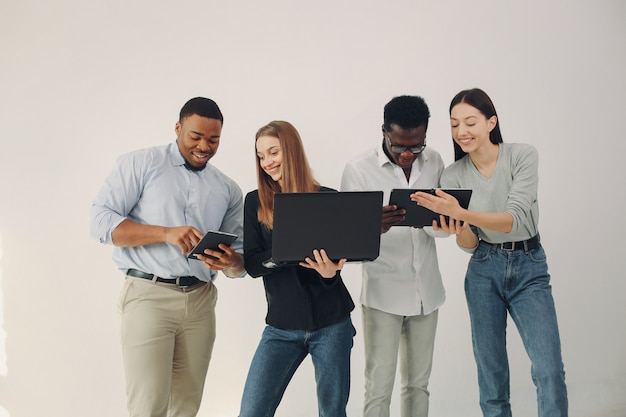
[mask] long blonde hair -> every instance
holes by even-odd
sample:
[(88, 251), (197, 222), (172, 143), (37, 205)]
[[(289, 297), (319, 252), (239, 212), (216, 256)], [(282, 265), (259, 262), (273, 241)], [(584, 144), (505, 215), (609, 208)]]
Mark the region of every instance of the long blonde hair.
[(299, 134), (293, 125), (285, 121), (272, 121), (258, 130), (255, 137), (255, 149), (257, 140), (263, 136), (276, 137), (279, 141), (282, 154), (282, 162), (281, 166), (284, 189), (265, 172), (261, 166), (259, 155), (256, 156), (256, 163), (260, 205), (258, 211), (258, 220), (270, 229), (273, 229), (273, 204), (274, 194), (282, 192), (314, 192), (319, 191), (320, 185), (314, 178), (304, 151), (303, 143)]

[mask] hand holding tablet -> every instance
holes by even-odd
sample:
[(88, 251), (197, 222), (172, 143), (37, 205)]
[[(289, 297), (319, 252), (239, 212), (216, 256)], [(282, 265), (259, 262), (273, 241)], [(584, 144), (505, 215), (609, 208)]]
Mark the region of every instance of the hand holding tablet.
[[(411, 194), (419, 191), (427, 193), (434, 194), (434, 189), (393, 189), (390, 197), (389, 204), (406, 210), (405, 220), (395, 225), (398, 226), (410, 226), (417, 227), (432, 226), (434, 219), (439, 223), (439, 214), (432, 211), (423, 206), (419, 205), (410, 198)], [(441, 190), (451, 195), (457, 199), (461, 207), (466, 208), (468, 207), (472, 192), (472, 189), (443, 189)]]
[(199, 254), (215, 259), (214, 257), (205, 254), (203, 250), (208, 249), (218, 251), (222, 250), (217, 246), (222, 243), (228, 246), (231, 246), (238, 236), (234, 234), (218, 231), (209, 230), (188, 255), (188, 258), (199, 260), (197, 256)]

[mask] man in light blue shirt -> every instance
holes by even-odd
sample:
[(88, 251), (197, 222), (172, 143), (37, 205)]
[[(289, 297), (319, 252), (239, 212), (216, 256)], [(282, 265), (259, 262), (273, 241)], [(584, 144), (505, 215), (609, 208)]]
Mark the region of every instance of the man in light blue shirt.
[[(119, 303), (121, 318), (121, 336), (130, 416), (175, 417), (196, 417), (202, 397), (203, 388), (215, 338), (215, 306), (218, 293), (213, 283), (219, 270), (231, 278), (245, 275), (243, 264), (243, 204), (242, 191), (236, 183), (208, 162), (215, 154), (219, 146), (223, 121), (222, 113), (216, 103), (208, 98), (197, 97), (188, 101), (183, 107), (175, 127), (176, 143), (129, 152), (119, 157), (114, 168), (94, 200), (90, 212), (90, 235), (102, 243), (114, 245), (113, 260), (126, 277)], [(190, 259), (186, 256), (208, 230), (216, 230), (235, 234), (239, 236), (232, 246), (220, 245), (220, 251), (206, 250), (199, 260)]]

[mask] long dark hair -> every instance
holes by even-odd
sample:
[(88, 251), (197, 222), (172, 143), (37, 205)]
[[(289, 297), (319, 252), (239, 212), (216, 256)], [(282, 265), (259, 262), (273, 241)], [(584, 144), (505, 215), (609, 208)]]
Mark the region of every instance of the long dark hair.
[[(465, 103), (470, 105), (479, 111), (488, 119), (496, 115), (496, 124), (490, 133), (490, 141), (494, 144), (502, 143), (503, 141), (500, 129), (499, 120), (494, 104), (488, 95), (482, 90), (478, 88), (471, 89), (460, 91), (452, 100), (449, 109), (450, 116), (453, 107), (460, 103)], [(455, 157), (455, 161), (460, 159), (466, 155), (466, 154), (457, 143), (453, 141)]]

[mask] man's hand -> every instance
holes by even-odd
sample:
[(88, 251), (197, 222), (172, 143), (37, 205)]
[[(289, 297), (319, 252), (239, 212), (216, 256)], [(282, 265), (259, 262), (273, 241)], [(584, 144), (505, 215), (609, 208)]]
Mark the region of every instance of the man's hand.
[(180, 226), (178, 227), (170, 227), (165, 229), (165, 241), (170, 244), (179, 247), (182, 254), (188, 254), (203, 237), (203, 233), (191, 226)]
[(158, 243), (167, 243), (178, 247), (184, 255), (189, 253), (202, 237), (203, 233), (191, 226), (165, 227), (163, 226), (140, 224), (125, 218), (112, 232), (112, 238), (113, 242), (116, 246), (127, 247), (134, 247), (148, 245)]
[(405, 209), (400, 209), (395, 205), (387, 205), (383, 207), (381, 233), (386, 233), (393, 226), (399, 223), (405, 219), (406, 211)]
[(223, 271), (226, 276), (231, 277), (236, 277), (242, 275), (244, 271), (243, 263), (244, 263), (242, 254), (237, 252), (230, 246), (220, 243), (218, 246), (221, 251), (206, 249), (203, 254), (198, 254), (197, 258), (202, 261), (209, 270)]

